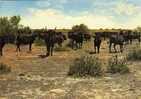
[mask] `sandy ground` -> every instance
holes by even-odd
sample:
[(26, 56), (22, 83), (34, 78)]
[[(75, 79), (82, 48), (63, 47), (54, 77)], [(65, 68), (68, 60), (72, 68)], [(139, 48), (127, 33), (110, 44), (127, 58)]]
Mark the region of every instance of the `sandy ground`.
[[(29, 53), (26, 46), (23, 47), (21, 53), (16, 53), (15, 50), (15, 46), (11, 45), (7, 45), (4, 50), (4, 56), (0, 58), (0, 62), (7, 64), (12, 67), (12, 72), (7, 74), (0, 75), (0, 99), (141, 99), (141, 62), (128, 62), (130, 70), (129, 74), (122, 75), (118, 74), (110, 75), (112, 74), (105, 74), (101, 77), (93, 78), (95, 77), (87, 78), (72, 78), (67, 76), (67, 73), (69, 69), (69, 65), (71, 64), (73, 60), (83, 54), (89, 54), (90, 51), (93, 51), (93, 48), (92, 43), (86, 43), (83, 49), (74, 51), (74, 50), (58, 52), (54, 52), (54, 56), (46, 58), (40, 58), (39, 55), (44, 54), (46, 50), (45, 47), (43, 47), (33, 46), (33, 50), (32, 53)], [(108, 53), (108, 49), (107, 42), (103, 42), (100, 54), (92, 54), (98, 56), (101, 60), (104, 65), (107, 61), (112, 55), (116, 55), (114, 54), (110, 54)], [(123, 54), (119, 53), (118, 54), (119, 56), (124, 57), (128, 51), (127, 48), (130, 49), (131, 46), (127, 46)]]

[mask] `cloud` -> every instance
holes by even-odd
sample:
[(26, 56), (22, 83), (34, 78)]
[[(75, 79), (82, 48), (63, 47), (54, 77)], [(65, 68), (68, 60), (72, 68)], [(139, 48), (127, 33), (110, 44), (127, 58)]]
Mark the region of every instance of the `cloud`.
[[(23, 17), (21, 22), (22, 24), (30, 26), (32, 28), (43, 28), (46, 26), (49, 28), (55, 28), (53, 27), (62, 28), (70, 28), (74, 25), (84, 23), (82, 24), (86, 24), (89, 28), (130, 28), (130, 29), (138, 27), (136, 26), (141, 26), (141, 7), (138, 6), (134, 4), (120, 0), (120, 2), (114, 2), (109, 5), (110, 9), (106, 8), (95, 8), (96, 10), (97, 11), (93, 13), (93, 12), (91, 9), (86, 11), (78, 11), (76, 10), (77, 13), (72, 12), (73, 13), (68, 13), (71, 12), (71, 9), (68, 11), (66, 10), (65, 12), (64, 10), (50, 7), (46, 8), (47, 9), (35, 8), (30, 8), (28, 9), (28, 13), (24, 16)], [(65, 0), (61, 2), (63, 4), (68, 2), (69, 1)], [(51, 5), (47, 3), (49, 7), (50, 6)], [(105, 1), (106, 3), (106, 0)], [(58, 4), (59, 6), (59, 3)]]
[(140, 13), (138, 14), (130, 20), (130, 23), (127, 22), (127, 24), (130, 24), (128, 25), (130, 29), (132, 26), (132, 28), (136, 28), (137, 26), (141, 26), (141, 13)]
[(22, 19), (21, 23), (25, 25), (31, 26), (31, 28), (44, 28), (46, 26), (49, 28), (55, 28), (53, 27), (62, 28), (70, 28), (74, 25), (83, 23), (87, 25), (90, 28), (113, 28), (117, 26), (118, 25), (111, 20), (113, 20), (113, 16), (102, 16), (91, 14), (88, 12), (82, 12), (76, 16), (75, 17), (73, 16), (67, 15), (64, 13), (58, 10), (52, 9), (40, 10), (42, 9), (32, 9), (29, 16), (24, 16)]
[(51, 5), (49, 1), (45, 1), (39, 0), (40, 1), (36, 1), (36, 5), (39, 7), (49, 7)]
[[(60, 4), (64, 4), (67, 3), (69, 0), (61, 0), (59, 1), (60, 2)], [(54, 0), (55, 2), (56, 0)], [(58, 0), (57, 1), (58, 1)]]
[(122, 15), (130, 15), (128, 16), (132, 15), (137, 14), (140, 12), (141, 8), (141, 7), (135, 5), (130, 3), (124, 2), (119, 2), (115, 8), (116, 9), (114, 9), (117, 14)]
[(6, 1), (2, 0), (4, 1), (0, 1), (0, 8), (8, 7), (11, 6), (15, 6), (16, 2), (17, 1)]
[(54, 8), (63, 8), (63, 4), (67, 3), (69, 1), (67, 0), (45, 0), (47, 1), (43, 0), (38, 0), (40, 1), (35, 1), (36, 3), (35, 2), (36, 6), (37, 6), (41, 8), (49, 8), (47, 7)]

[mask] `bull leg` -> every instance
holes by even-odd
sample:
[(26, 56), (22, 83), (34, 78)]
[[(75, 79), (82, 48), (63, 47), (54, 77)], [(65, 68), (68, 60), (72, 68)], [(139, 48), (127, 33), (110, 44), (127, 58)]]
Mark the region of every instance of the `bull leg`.
[(51, 56), (53, 56), (53, 47), (51, 47), (50, 51), (51, 49)]
[(95, 54), (97, 51), (96, 50), (96, 46), (94, 45)]
[(81, 44), (81, 49), (83, 45), (83, 41)]
[(16, 47), (16, 53), (18, 51), (18, 47)]
[(76, 42), (75, 41), (74, 48), (74, 49), (78, 49), (79, 44)]
[(50, 56), (50, 45), (46, 45), (47, 53), (46, 51), (46, 56)]
[(60, 43), (59, 46), (62, 47), (62, 43)]
[(1, 46), (0, 51), (0, 56), (3, 56), (3, 48)]
[(51, 56), (53, 56), (53, 53), (54, 45), (52, 45), (51, 50)]
[(80, 49), (81, 47), (81, 43), (79, 42), (77, 42), (77, 49)]
[(81, 46), (81, 43), (78, 43), (78, 47), (80, 50)]
[(76, 47), (76, 43), (73, 39), (72, 45), (72, 49), (75, 49)]
[(19, 53), (21, 50), (19, 45), (19, 47)]
[(81, 50), (82, 46), (82, 42), (80, 42), (80, 47), (79, 47)]
[(75, 44), (75, 48), (78, 49), (79, 44), (76, 42)]
[(46, 56), (48, 56), (48, 45), (46, 45)]
[(61, 46), (62, 48), (63, 42), (62, 40), (59, 44), (60, 48)]
[(141, 38), (139, 36), (138, 42), (139, 40), (139, 44), (141, 42)]
[(98, 46), (97, 48), (98, 50), (98, 54), (100, 51), (100, 46)]
[(81, 41), (79, 44), (79, 49), (81, 49)]
[(20, 49), (20, 45), (18, 43), (16, 50), (16, 51), (20, 51), (18, 52), (22, 51)]
[(73, 45), (71, 45), (73, 50), (74, 48), (74, 42), (73, 40), (71, 44)]
[(16, 51), (17, 53), (18, 50), (18, 46), (17, 44)]
[(32, 50), (32, 44), (29, 44), (29, 52), (33, 51)]
[(74, 41), (72, 41), (71, 44), (72, 49), (74, 49)]
[(79, 48), (80, 50), (82, 45), (81, 44), (83, 43), (79, 43)]
[(111, 53), (112, 42), (111, 44), (110, 42), (109, 47), (109, 53)]
[(116, 44), (114, 44), (114, 46), (115, 54), (117, 52), (116, 48)]
[(80, 48), (82, 48), (82, 41), (80, 44)]
[(123, 45), (124, 44), (120, 45), (120, 51), (122, 54), (123, 50)]
[(132, 39), (130, 39), (130, 44), (132, 44)]

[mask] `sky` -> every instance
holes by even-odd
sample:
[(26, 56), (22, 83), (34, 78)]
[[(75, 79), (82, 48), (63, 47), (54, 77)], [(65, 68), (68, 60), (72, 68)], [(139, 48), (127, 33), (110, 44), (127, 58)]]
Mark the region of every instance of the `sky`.
[(55, 28), (55, 27), (63, 29), (71, 28), (74, 25), (79, 24), (83, 24), (87, 25), (90, 29), (94, 29), (105, 28), (105, 29), (110, 28), (108, 29), (114, 28), (118, 29), (120, 28), (133, 29), (139, 26), (141, 26), (141, 0), (0, 0), (0, 16), (8, 16), (19, 15), (21, 16), (21, 20), (20, 24), (22, 24), (26, 26), (30, 26), (32, 28), (45, 28), (43, 27), (51, 28)]

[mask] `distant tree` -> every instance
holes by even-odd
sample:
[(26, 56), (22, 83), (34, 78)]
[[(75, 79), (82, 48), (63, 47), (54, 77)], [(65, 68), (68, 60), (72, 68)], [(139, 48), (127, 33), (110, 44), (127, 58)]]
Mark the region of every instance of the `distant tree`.
[(79, 24), (81, 25), (77, 25), (73, 26), (71, 31), (74, 32), (89, 33), (89, 30), (87, 26), (83, 24)]
[(11, 33), (16, 34), (17, 34), (17, 32), (19, 28), (20, 24), (19, 26), (20, 19), (21, 20), (20, 16), (12, 16), (11, 18), (10, 16), (9, 22), (10, 20), (11, 29), (12, 27)]
[(20, 16), (14, 16), (10, 17), (0, 17), (0, 35), (7, 35), (12, 34), (16, 34), (19, 27), (19, 23), (21, 19)]
[(22, 35), (31, 34), (32, 32), (31, 33), (32, 29), (31, 31), (30, 27), (26, 26), (25, 28), (24, 26), (21, 28), (19, 28), (17, 33)]
[(9, 21), (10, 21), (11, 25), (14, 27), (18, 27), (19, 23), (21, 19), (20, 16), (12, 16)]
[(31, 32), (30, 26), (29, 28), (28, 26), (23, 28), (23, 33), (30, 34)]
[(141, 27), (137, 27), (135, 30), (139, 32), (141, 32)]
[(0, 35), (3, 35), (9, 32), (10, 28), (10, 24), (8, 18), (9, 17), (0, 17)]

